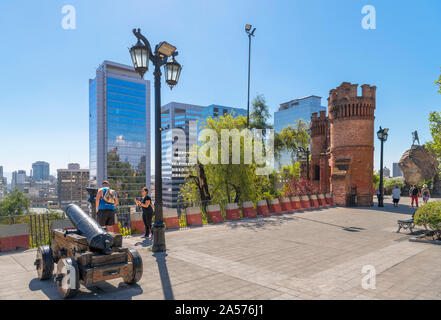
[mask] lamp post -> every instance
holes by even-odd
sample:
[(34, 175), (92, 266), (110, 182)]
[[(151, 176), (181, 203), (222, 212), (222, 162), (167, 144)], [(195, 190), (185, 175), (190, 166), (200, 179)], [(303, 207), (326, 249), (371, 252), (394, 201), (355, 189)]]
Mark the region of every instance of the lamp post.
[(299, 146), (298, 148), (298, 152), (299, 152), (301, 156), (306, 156), (307, 172), (307, 180), (310, 181), (310, 177), (309, 162), (309, 158), (310, 152), (309, 148), (304, 149), (303, 147)]
[(246, 24), (245, 29), (249, 39), (249, 51), (248, 70), (248, 91), (247, 110), (247, 128), (249, 128), (249, 114), (250, 94), (250, 68), (251, 50), (251, 40), (253, 36), (254, 38), (254, 33), (256, 29), (257, 28), (253, 28), (253, 29), (251, 32), (252, 25), (248, 24)]
[[(166, 250), (165, 239), (165, 226), (163, 221), (162, 198), (162, 169), (161, 110), (161, 66), (164, 66), (164, 69), (166, 82), (172, 89), (178, 82), (182, 67), (174, 58), (179, 54), (174, 46), (164, 41), (155, 46), (155, 50), (153, 53), (149, 42), (141, 33), (140, 28), (132, 30), (137, 39), (137, 43), (129, 49), (135, 70), (139, 73), (142, 78), (148, 70), (149, 64), (149, 60), (153, 63), (154, 67), (155, 107), (155, 206), (155, 220), (152, 228), (153, 238), (152, 252), (163, 252)], [(171, 58), (168, 62), (169, 56)]]
[(381, 141), (380, 164), (380, 179), (379, 186), (378, 203), (378, 207), (384, 207), (383, 198), (383, 146), (385, 141), (387, 140), (388, 134), (389, 129), (387, 128), (382, 129), (380, 125), (380, 128), (377, 134), (378, 139)]

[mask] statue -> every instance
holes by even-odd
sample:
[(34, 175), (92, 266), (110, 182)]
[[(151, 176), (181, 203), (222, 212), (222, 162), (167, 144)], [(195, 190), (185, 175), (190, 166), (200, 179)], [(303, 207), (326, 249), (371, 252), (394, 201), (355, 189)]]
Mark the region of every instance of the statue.
[[(417, 130), (413, 131), (415, 132), (412, 132), (413, 141), (412, 146), (419, 145), (420, 145), (420, 143)], [(417, 144), (414, 143), (417, 142)]]

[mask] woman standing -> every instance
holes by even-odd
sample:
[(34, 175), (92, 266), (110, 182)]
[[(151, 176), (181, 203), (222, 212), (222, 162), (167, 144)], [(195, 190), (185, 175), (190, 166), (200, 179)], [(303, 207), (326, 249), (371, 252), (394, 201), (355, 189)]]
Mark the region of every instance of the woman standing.
[(151, 198), (147, 195), (149, 191), (147, 187), (143, 187), (141, 191), (142, 196), (142, 200), (141, 202), (135, 198), (135, 202), (137, 206), (142, 208), (143, 214), (143, 220), (145, 227), (145, 237), (149, 238), (151, 236), (152, 232), (152, 224), (153, 210), (151, 202)]
[(424, 184), (422, 190), (421, 189), (422, 199), (425, 205), (427, 203), (431, 195), (430, 196), (430, 191), (426, 184)]
[(394, 189), (392, 191), (392, 195), (393, 203), (394, 207), (398, 207), (399, 199), (400, 201), (401, 190), (397, 184)]

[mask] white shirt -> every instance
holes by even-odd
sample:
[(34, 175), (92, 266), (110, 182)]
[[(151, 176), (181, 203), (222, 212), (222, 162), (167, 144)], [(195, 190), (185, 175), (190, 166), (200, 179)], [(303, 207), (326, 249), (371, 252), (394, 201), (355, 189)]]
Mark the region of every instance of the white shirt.
[(392, 195), (393, 199), (400, 199), (401, 190), (398, 188), (394, 188), (392, 191)]

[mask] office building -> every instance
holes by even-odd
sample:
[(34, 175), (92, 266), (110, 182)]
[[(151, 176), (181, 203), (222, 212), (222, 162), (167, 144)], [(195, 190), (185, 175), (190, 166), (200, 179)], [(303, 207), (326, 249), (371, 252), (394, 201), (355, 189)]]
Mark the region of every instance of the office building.
[(27, 180), (26, 171), (24, 170), (17, 170), (19, 171), (15, 171), (12, 173), (11, 188), (13, 191), (16, 187), (17, 188), (21, 191), (24, 192), (25, 187)]
[(73, 170), (80, 169), (80, 164), (76, 163), (69, 163), (68, 165), (68, 169)]
[(42, 161), (38, 161), (32, 164), (32, 177), (34, 181), (50, 180), (49, 179), (49, 163)]
[(67, 205), (71, 203), (77, 204), (79, 206), (84, 210), (88, 211), (87, 193), (86, 189), (89, 179), (89, 169), (57, 169), (57, 185), (58, 201), (60, 208), (64, 210)]
[(399, 163), (393, 163), (392, 174), (393, 177), (398, 177), (402, 176), (402, 171), (398, 164)]
[(150, 82), (142, 79), (132, 67), (109, 61), (105, 61), (96, 71), (96, 75), (94, 79), (89, 80), (89, 143), (90, 147), (89, 162), (91, 183), (100, 187), (104, 180), (109, 180), (112, 189), (117, 191), (120, 203), (119, 211), (128, 212), (133, 204), (134, 197), (138, 197), (143, 186), (149, 187), (150, 181)]
[[(174, 102), (162, 106), (161, 122), (161, 126), (168, 129), (162, 132), (162, 169), (163, 191), (163, 202), (165, 207), (176, 207), (179, 196), (181, 185), (185, 183), (185, 178), (188, 172), (188, 163), (187, 161), (188, 153), (197, 143), (197, 135), (204, 125), (206, 119), (209, 117), (215, 118), (226, 114), (246, 116), (246, 109), (236, 108), (216, 105), (203, 106)], [(181, 128), (185, 133), (185, 139), (176, 141), (176, 137), (172, 137), (171, 132), (172, 128)], [(174, 151), (175, 160), (173, 163), (171, 155)], [(186, 150), (179, 154), (178, 150)]]
[[(327, 108), (321, 105), (321, 97), (312, 95), (302, 98), (295, 99), (281, 104), (278, 111), (274, 113), (274, 129), (275, 133), (279, 133), (286, 127), (290, 125), (294, 125), (298, 120), (302, 120), (309, 124), (310, 122), (311, 116), (314, 112), (320, 114), (321, 110), (326, 112)], [(279, 169), (284, 165), (289, 165), (292, 161), (290, 156), (287, 152), (283, 152), (281, 155), (280, 161), (277, 161), (276, 167)]]

